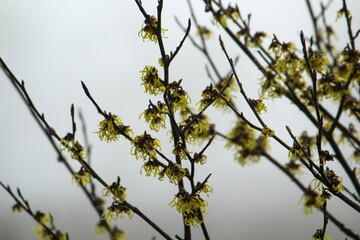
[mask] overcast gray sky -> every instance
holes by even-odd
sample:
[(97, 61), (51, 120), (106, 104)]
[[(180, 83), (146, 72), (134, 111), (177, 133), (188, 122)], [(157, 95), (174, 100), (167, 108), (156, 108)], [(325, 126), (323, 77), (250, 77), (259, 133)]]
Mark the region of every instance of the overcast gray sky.
[[(131, 125), (137, 135), (149, 128), (139, 116), (147, 107), (149, 98), (140, 85), (139, 71), (146, 65), (156, 65), (160, 54), (156, 45), (143, 41), (137, 36), (144, 20), (134, 1), (94, 0), (0, 0), (0, 55), (19, 80), (24, 80), (28, 91), (39, 111), (44, 113), (46, 118), (61, 137), (71, 130), (70, 107), (72, 103), (85, 115), (88, 132), (93, 149), (92, 156), (94, 167), (107, 182), (114, 182), (119, 175), (128, 193), (128, 201), (139, 208), (171, 235), (182, 234), (181, 219), (176, 210), (167, 206), (178, 190), (167, 182), (140, 175), (141, 162), (130, 155), (130, 144), (122, 138), (118, 142), (109, 144), (100, 141), (93, 132), (97, 131), (97, 125), (102, 119), (83, 92), (80, 81), (84, 81), (92, 94), (105, 111), (119, 115), (125, 124)], [(233, 153), (224, 148), (225, 143), (217, 139), (207, 152), (208, 162), (197, 171), (199, 181), (212, 172), (209, 183), (215, 190), (208, 200), (210, 212), (205, 219), (209, 232), (213, 239), (310, 239), (315, 230), (322, 227), (322, 214), (316, 214), (306, 217), (298, 203), (302, 193), (279, 170), (265, 160), (255, 165), (242, 167), (233, 160)], [(69, 233), (71, 239), (107, 239), (97, 237), (93, 232), (98, 218), (80, 189), (71, 184), (71, 177), (61, 164), (57, 162), (55, 153), (6, 76), (0, 72), (0, 133), (0, 180), (14, 189), (19, 186), (33, 208), (52, 213), (58, 228)], [(252, 31), (266, 31), (270, 36), (275, 32), (281, 41), (299, 41), (299, 34), (302, 29), (307, 36), (313, 33), (305, 1), (267, 0), (246, 1), (233, 1), (238, 4), (243, 15), (252, 13)], [(205, 70), (205, 59), (187, 40), (182, 50), (173, 62), (170, 74), (172, 80), (183, 79), (183, 87), (190, 95), (193, 107), (199, 101), (201, 92), (209, 83)], [(238, 73), (250, 97), (257, 98), (257, 85), (260, 74), (243, 53), (238, 50), (218, 27), (211, 27), (216, 33), (210, 41), (211, 52), (224, 75), (229, 69), (217, 40), (217, 35), (221, 34), (233, 57), (239, 55)], [(32, 219), (24, 213), (12, 213), (10, 208), (14, 201), (4, 190), (0, 190), (0, 233), (3, 239), (37, 239), (36, 235), (30, 229), (36, 225)], [(292, 113), (297, 109), (285, 102), (274, 102), (268, 101), (269, 112), (263, 117), (288, 144), (292, 142), (285, 129), (288, 124), (298, 135), (305, 128), (312, 129), (303, 117)], [(175, 15), (185, 25), (190, 15), (185, 1), (169, 0), (164, 3), (163, 27), (169, 29), (165, 43), (167, 51), (174, 50), (182, 36), (182, 32), (173, 19)], [(115, 223), (127, 232), (129, 239), (149, 239), (153, 236), (161, 237), (136, 215), (133, 220), (119, 220)], [(329, 202), (329, 208), (350, 227), (360, 229), (360, 217), (343, 204), (334, 199)], [(340, 31), (339, 46), (346, 40), (345, 22), (340, 20), (335, 24), (336, 11), (341, 8), (341, 1), (335, 0), (327, 20), (333, 23), (335, 29)], [(212, 114), (211, 119), (225, 132), (233, 121), (233, 114)], [(201, 1), (193, 1), (200, 23), (210, 26), (210, 16), (203, 13), (204, 7)], [(287, 161), (287, 152), (275, 143), (272, 147), (274, 156), (284, 163)], [(354, 24), (359, 28), (359, 16), (355, 16), (360, 7), (359, 0), (350, 0), (348, 4), (354, 15)], [(161, 139), (164, 152), (170, 152), (169, 136), (165, 130), (158, 134), (152, 133)], [(327, 234), (334, 240), (346, 238), (330, 223)], [(149, 14), (156, 14), (156, 1), (142, 0)], [(193, 239), (202, 239), (200, 230), (196, 228)], [(76, 162), (71, 162), (75, 169), (79, 168)], [(84, 139), (78, 131), (79, 141)]]

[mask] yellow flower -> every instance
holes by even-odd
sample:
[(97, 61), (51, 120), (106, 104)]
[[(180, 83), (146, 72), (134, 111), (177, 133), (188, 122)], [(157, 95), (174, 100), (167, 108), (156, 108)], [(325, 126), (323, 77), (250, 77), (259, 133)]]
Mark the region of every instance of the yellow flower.
[(145, 132), (144, 134), (140, 135), (137, 136), (133, 139), (132, 144), (131, 154), (135, 156), (138, 160), (140, 158), (144, 160), (144, 162), (148, 158), (155, 158), (156, 156), (156, 148), (160, 148), (161, 149), (159, 140), (155, 138), (152, 138), (151, 135), (150, 135)]
[(174, 155), (179, 156), (180, 160), (186, 160), (187, 158), (187, 154), (189, 154), (188, 150), (184, 147), (183, 143), (179, 142), (178, 142), (176, 146), (174, 148), (172, 152)]
[(100, 128), (98, 132), (93, 132), (98, 134), (101, 141), (105, 140), (106, 142), (117, 141), (119, 138), (120, 134), (126, 135), (128, 136), (132, 136), (132, 131), (129, 126), (125, 126), (122, 122), (120, 118), (116, 115), (109, 113), (108, 118), (105, 119), (98, 124)]
[(158, 70), (155, 67), (151, 66), (145, 66), (145, 68), (141, 71), (140, 72), (142, 76), (141, 77), (142, 82), (141, 85), (143, 85), (145, 88), (145, 92), (146, 92), (153, 95), (157, 95), (162, 93), (165, 91), (165, 87), (161, 80), (160, 79), (158, 74)]
[(75, 173), (72, 179), (72, 183), (74, 183), (74, 179), (77, 184), (77, 187), (79, 187), (81, 183), (82, 186), (88, 185), (86, 184), (90, 183), (91, 177), (91, 176), (87, 170), (83, 168), (81, 168), (81, 170), (79, 172)]
[(208, 198), (209, 196), (210, 191), (212, 194), (213, 192), (213, 188), (211, 187), (207, 184), (203, 184), (199, 182), (198, 181), (198, 185), (197, 183), (196, 189), (200, 189), (197, 191), (202, 192), (204, 192), (207, 196)]
[(36, 234), (40, 235), (38, 239), (39, 240), (52, 240), (53, 238), (52, 234), (48, 230), (43, 227), (44, 226), (39, 225), (39, 226), (32, 228), (32, 232), (33, 230)]
[(204, 116), (202, 114), (200, 115), (192, 115), (187, 119), (181, 123), (180, 124), (180, 128), (183, 132), (185, 137), (185, 140), (190, 143), (192, 143), (201, 133), (205, 132), (209, 128), (209, 124), (206, 120)]
[(170, 163), (159, 175), (159, 180), (163, 181), (165, 174), (168, 178), (170, 183), (177, 185), (180, 180), (182, 180), (186, 173), (185, 169), (181, 168), (182, 167), (178, 164), (176, 164)]
[(60, 140), (60, 149), (61, 151), (66, 150), (69, 152), (70, 152), (70, 157), (73, 159), (77, 160), (81, 159), (84, 160), (87, 156), (87, 151), (82, 147), (78, 141), (75, 142), (71, 133), (68, 133), (65, 137)]
[(195, 163), (200, 163), (202, 166), (205, 162), (206, 164), (207, 158), (208, 157), (202, 154), (199, 154), (195, 153), (194, 155), (194, 159)]
[(154, 161), (149, 160), (145, 162), (140, 170), (141, 175), (142, 173), (142, 169), (144, 169), (146, 173), (145, 177), (146, 176), (151, 176), (153, 174), (154, 177), (158, 174), (160, 173), (160, 169), (161, 165), (160, 165), (155, 161)]
[(275, 132), (269, 128), (268, 127), (264, 127), (261, 132), (262, 134), (266, 136), (273, 137), (275, 134)]
[(174, 112), (179, 109), (183, 110), (187, 108), (191, 101), (191, 100), (186, 91), (180, 86), (181, 82), (181, 80), (178, 82), (174, 81), (168, 85), (169, 92), (168, 96), (170, 108), (171, 108), (173, 112)]
[[(317, 72), (322, 73), (328, 69), (328, 65), (330, 64), (329, 60), (322, 54), (320, 52), (314, 51), (311, 56), (309, 62), (310, 60), (310, 64), (311, 68), (314, 68)], [(306, 67), (307, 71), (309, 70)]]
[(148, 123), (151, 130), (155, 130), (157, 132), (159, 131), (160, 127), (165, 128), (165, 117), (167, 112), (167, 108), (166, 104), (162, 103), (159, 100), (156, 107), (150, 100), (150, 103), (148, 107), (140, 116), (140, 117), (143, 115), (145, 119), (146, 122)]
[(330, 182), (332, 189), (333, 190), (337, 193), (344, 190), (343, 186), (342, 185), (342, 179), (339, 175), (338, 177), (333, 170), (329, 170), (327, 167), (326, 171), (326, 175), (328, 179)]
[(121, 202), (125, 201), (125, 200), (127, 193), (125, 192), (126, 190), (126, 188), (125, 188), (118, 183), (113, 182), (112, 184), (103, 189), (102, 193), (104, 197), (106, 196), (110, 196), (108, 195), (113, 194), (114, 198), (115, 198), (121, 201)]
[[(143, 42), (144, 41), (147, 39), (148, 41), (152, 41), (155, 43), (157, 43), (158, 37), (156, 33), (158, 24), (158, 21), (155, 16), (151, 16), (151, 17), (146, 19), (144, 23), (142, 28), (138, 34), (139, 36), (143, 38)], [(167, 30), (168, 29), (161, 29), (160, 32), (161, 36), (164, 37), (164, 35)]]
[(208, 203), (199, 196), (193, 196), (186, 192), (185, 190), (181, 189), (179, 193), (174, 197), (173, 201), (168, 204), (172, 207), (175, 207), (180, 214), (181, 212), (186, 220), (185, 223), (187, 225), (193, 224), (192, 225), (197, 227), (197, 225), (202, 223), (203, 219), (199, 218), (199, 211), (203, 214), (205, 214), (209, 212), (205, 209), (208, 204)]
[(305, 156), (301, 147), (298, 143), (294, 141), (293, 145), (290, 149), (288, 155), (289, 158), (293, 160), (298, 159), (306, 157)]
[(41, 211), (37, 211), (33, 216), (33, 217), (38, 223), (49, 226), (50, 222), (51, 222), (51, 218), (49, 214), (40, 212)]
[(264, 99), (268, 99), (263, 97), (261, 98), (256, 100), (254, 99), (250, 99), (250, 101), (252, 105), (255, 109), (257, 113), (261, 114), (261, 111), (263, 111), (267, 112), (267, 108), (263, 102)]
[[(202, 97), (202, 99), (197, 104), (197, 105), (200, 104), (199, 109), (199, 111), (202, 111), (206, 109), (209, 105), (213, 103), (213, 106), (216, 107), (223, 107), (223, 108), (227, 106), (226, 102), (219, 96), (220, 94), (218, 89), (213, 87), (213, 86), (211, 83), (209, 87), (208, 85), (205, 90), (203, 90), (201, 95)], [(222, 94), (224, 98), (228, 101), (230, 101), (230, 99), (232, 96), (223, 92)]]
[(127, 214), (130, 220), (133, 216), (133, 213), (130, 208), (129, 208), (122, 203), (117, 201), (113, 201), (112, 205), (105, 209), (102, 215), (102, 219), (104, 220), (108, 220), (110, 223), (113, 219), (115, 220), (119, 218), (125, 218), (124, 214)]

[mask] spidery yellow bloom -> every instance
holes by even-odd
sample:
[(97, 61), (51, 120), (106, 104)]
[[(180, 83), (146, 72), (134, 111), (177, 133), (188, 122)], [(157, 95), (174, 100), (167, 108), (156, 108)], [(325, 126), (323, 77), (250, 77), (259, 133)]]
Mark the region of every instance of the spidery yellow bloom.
[(157, 148), (161, 149), (160, 142), (157, 138), (152, 138), (150, 134), (145, 133), (137, 136), (133, 139), (132, 143), (131, 154), (135, 156), (138, 160), (140, 158), (144, 160), (144, 161), (148, 159), (149, 158), (155, 158), (156, 156), (156, 148)]
[(145, 88), (145, 92), (146, 92), (153, 95), (157, 95), (162, 93), (165, 91), (165, 87), (161, 80), (160, 79), (158, 74), (158, 70), (155, 67), (151, 66), (145, 66), (145, 68), (141, 71), (140, 72), (142, 76), (141, 77), (142, 82), (141, 85), (143, 85)]
[(155, 161), (147, 160), (143, 165), (140, 170), (140, 174), (142, 174), (142, 172), (143, 168), (146, 173), (145, 177), (146, 176), (150, 176), (153, 175), (154, 177), (159, 174), (160, 174), (161, 170), (160, 169), (161, 165)]
[(195, 153), (194, 155), (194, 159), (195, 163), (198, 163), (202, 165), (206, 163), (207, 159), (207, 156), (206, 156), (202, 154)]
[(180, 84), (181, 84), (181, 79), (179, 82), (175, 81), (169, 84), (168, 86), (169, 92), (167, 97), (168, 97), (170, 107), (172, 110), (174, 112), (179, 109), (186, 109), (186, 106), (187, 108), (191, 101), (191, 100), (187, 93), (182, 87)]
[(98, 132), (93, 132), (98, 134), (101, 141), (105, 140), (107, 142), (116, 141), (119, 139), (120, 135), (121, 134), (129, 136), (132, 136), (132, 131), (129, 126), (125, 126), (122, 122), (120, 118), (116, 115), (109, 113), (108, 118), (105, 119), (98, 124), (100, 128)]
[(50, 222), (51, 222), (51, 218), (49, 214), (40, 212), (41, 211), (37, 211), (33, 216), (33, 217), (38, 223), (43, 224), (49, 226)]
[[(158, 25), (158, 21), (155, 16), (150, 16), (152, 17), (148, 18), (145, 20), (142, 28), (138, 34), (139, 36), (143, 38), (143, 42), (144, 41), (147, 39), (148, 41), (152, 41), (155, 43), (157, 43), (158, 39), (158, 35), (157, 37), (156, 33)], [(164, 37), (166, 31), (169, 31), (166, 29), (161, 29), (160, 32), (161, 36)]]
[(115, 198), (117, 199), (121, 201), (121, 202), (125, 201), (125, 200), (127, 193), (125, 192), (126, 190), (127, 189), (119, 185), (119, 183), (113, 182), (112, 184), (103, 189), (102, 193), (104, 197), (107, 196), (109, 196), (111, 193), (114, 197), (115, 200)]
[(326, 171), (326, 175), (328, 179), (330, 182), (332, 189), (333, 190), (337, 193), (344, 190), (343, 186), (342, 185), (342, 178), (340, 176), (336, 175), (334, 171), (327, 168)]
[(179, 142), (178, 142), (176, 146), (174, 148), (172, 152), (175, 155), (179, 156), (180, 160), (186, 160), (187, 158), (187, 154), (189, 154), (188, 150), (185, 148), (183, 143)]
[[(204, 110), (211, 104), (213, 104), (214, 107), (223, 107), (223, 108), (227, 106), (226, 102), (220, 97), (220, 93), (218, 89), (212, 86), (214, 85), (210, 84), (210, 86), (207, 86), (205, 90), (203, 90), (201, 95), (202, 97), (202, 99), (196, 104), (198, 105), (199, 103), (199, 111), (203, 111)], [(228, 101), (230, 101), (230, 98), (234, 96), (227, 94), (224, 91), (222, 94), (224, 98)]]
[(180, 123), (180, 128), (183, 132), (185, 137), (185, 140), (190, 143), (194, 142), (194, 141), (198, 136), (200, 134), (208, 129), (209, 125), (209, 124), (206, 120), (202, 115), (192, 115), (188, 117), (184, 122)]
[(203, 214), (209, 213), (206, 210), (207, 202), (197, 195), (193, 196), (186, 192), (185, 190), (181, 189), (179, 193), (174, 197), (173, 201), (168, 204), (172, 207), (175, 207), (179, 213), (182, 213), (185, 219), (185, 224), (188, 225), (192, 224), (192, 225), (197, 227), (197, 226), (203, 222), (203, 220), (199, 218), (199, 211)]
[[(327, 70), (330, 63), (326, 56), (325, 56), (319, 52), (318, 51), (314, 51), (311, 55), (311, 56), (309, 60), (311, 68), (315, 69), (316, 71), (320, 73), (324, 73)], [(309, 71), (307, 67), (306, 70), (309, 74)], [(303, 60), (303, 64), (305, 64), (304, 62)]]
[(235, 156), (235, 160), (244, 166), (250, 162), (258, 162), (260, 159), (261, 151), (268, 149), (268, 141), (266, 137), (262, 137), (256, 138), (255, 130), (249, 127), (247, 123), (242, 120), (238, 120), (235, 126), (232, 130), (228, 135), (229, 140), (225, 147), (232, 148), (236, 149)]
[(208, 198), (209, 196), (210, 191), (212, 194), (213, 192), (213, 188), (211, 187), (207, 184), (203, 184), (199, 182), (198, 183), (196, 187), (196, 189), (199, 189), (198, 192), (202, 192), (206, 194), (207, 196)]
[(165, 175), (168, 177), (170, 183), (177, 185), (180, 180), (182, 180), (186, 173), (185, 169), (181, 168), (182, 167), (178, 164), (169, 163), (169, 164), (159, 175), (159, 180), (161, 181), (164, 179)]
[(165, 128), (165, 117), (168, 110), (166, 104), (159, 101), (158, 101), (157, 105), (152, 104), (151, 100), (148, 109), (147, 109), (141, 114), (139, 118), (142, 116), (144, 116), (146, 122), (148, 123), (151, 130), (155, 130), (157, 132), (159, 131), (160, 127)]
[(72, 183), (74, 183), (74, 180), (77, 184), (77, 187), (79, 187), (81, 183), (82, 186), (84, 186), (91, 182), (90, 181), (92, 176), (90, 174), (86, 169), (82, 168), (81, 167), (80, 171), (75, 173), (72, 179)]
[(250, 101), (252, 105), (255, 109), (257, 113), (261, 114), (261, 111), (263, 111), (267, 112), (267, 108), (263, 102), (263, 100), (268, 99), (263, 97), (261, 98), (256, 100), (254, 99), (250, 99)]
[(75, 142), (73, 136), (73, 134), (69, 133), (66, 136), (60, 140), (60, 149), (61, 151), (66, 150), (69, 152), (70, 152), (70, 157), (73, 159), (77, 160), (81, 159), (84, 160), (87, 156), (87, 151), (82, 147), (78, 141)]
[(301, 147), (298, 143), (294, 141), (292, 146), (289, 151), (288, 157), (293, 160), (296, 159), (304, 158), (305, 156)]
[(102, 219), (104, 220), (108, 220), (110, 223), (113, 219), (115, 220), (119, 218), (125, 218), (124, 214), (128, 215), (129, 219), (132, 219), (133, 215), (133, 213), (130, 208), (129, 208), (122, 203), (118, 201), (114, 201), (112, 204), (112, 205), (105, 209), (102, 215)]

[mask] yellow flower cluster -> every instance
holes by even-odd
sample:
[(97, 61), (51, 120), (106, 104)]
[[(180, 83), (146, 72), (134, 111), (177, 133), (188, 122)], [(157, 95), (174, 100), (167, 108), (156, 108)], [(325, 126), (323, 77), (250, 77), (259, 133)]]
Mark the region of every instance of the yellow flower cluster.
[[(199, 111), (202, 111), (206, 109), (209, 105), (213, 103), (213, 106), (216, 107), (225, 107), (227, 106), (226, 102), (218, 95), (220, 94), (218, 89), (213, 87), (213, 86), (211, 83), (210, 86), (207, 86), (204, 91), (203, 89), (201, 96), (202, 96), (202, 99), (196, 104), (198, 105), (199, 103)], [(231, 97), (231, 95), (229, 95), (224, 92), (222, 94), (227, 101), (229, 101)]]
[[(158, 21), (155, 16), (151, 16), (145, 20), (142, 28), (138, 34), (139, 36), (143, 38), (143, 42), (144, 41), (147, 39), (148, 41), (152, 41), (155, 43), (157, 43), (158, 39), (158, 37), (156, 33), (158, 25)], [(167, 30), (168, 29), (161, 29), (159, 35), (160, 33), (163, 38)]]
[(151, 66), (145, 66), (145, 68), (141, 71), (140, 72), (142, 76), (141, 77), (142, 82), (141, 85), (143, 85), (145, 88), (145, 92), (146, 92), (153, 95), (157, 95), (162, 93), (165, 91), (165, 87), (161, 80), (160, 79), (158, 74), (158, 70), (155, 67)]
[(98, 134), (101, 141), (105, 140), (106, 142), (117, 141), (119, 138), (120, 134), (123, 134), (128, 136), (132, 136), (132, 131), (129, 126), (125, 126), (122, 122), (120, 118), (116, 115), (109, 113), (108, 118), (105, 119), (98, 124), (100, 128), (98, 132), (93, 132)]
[[(328, 68), (328, 66), (330, 63), (329, 61), (324, 55), (317, 51), (313, 51), (315, 52), (312, 52), (310, 59), (309, 58), (311, 68), (315, 69), (316, 71), (320, 73), (324, 73)], [(306, 69), (308, 70), (307, 67)]]
[(80, 171), (75, 173), (72, 179), (72, 183), (74, 183), (74, 179), (77, 184), (77, 187), (81, 186), (79, 185), (81, 184), (83, 186), (88, 185), (86, 184), (90, 183), (91, 177), (90, 173), (85, 169), (83, 168), (81, 168)]
[(174, 155), (179, 156), (180, 160), (184, 160), (188, 158), (187, 155), (188, 154), (189, 154), (188, 150), (185, 148), (183, 143), (179, 142), (178, 142), (176, 146), (174, 148), (172, 152)]
[(122, 202), (125, 201), (125, 200), (127, 193), (125, 192), (126, 190), (127, 189), (121, 186), (117, 183), (116, 184), (115, 182), (103, 189), (102, 193), (104, 197), (112, 194), (114, 199), (117, 199)]
[(72, 134), (70, 133), (68, 133), (65, 137), (60, 140), (60, 149), (61, 151), (66, 150), (70, 153), (70, 157), (73, 159), (77, 160), (81, 159), (84, 160), (87, 156), (87, 151), (82, 147), (78, 141), (75, 142)]
[(131, 154), (134, 155), (137, 159), (141, 158), (145, 161), (149, 158), (155, 158), (156, 156), (156, 148), (157, 148), (161, 149), (160, 142), (158, 139), (150, 137), (152, 136), (150, 135), (145, 132), (144, 134), (140, 135), (137, 136), (133, 139), (132, 144)]
[(186, 174), (186, 170), (184, 169), (178, 164), (169, 163), (169, 164), (159, 175), (159, 180), (161, 181), (164, 179), (165, 175), (168, 177), (170, 183), (177, 185), (179, 181), (181, 181)]
[(202, 165), (206, 163), (207, 159), (207, 156), (202, 154), (195, 153), (194, 155), (194, 159), (195, 163), (198, 163)]
[(261, 98), (256, 100), (254, 99), (250, 99), (250, 101), (252, 105), (257, 113), (261, 114), (262, 110), (263, 111), (267, 112), (267, 108), (263, 102), (264, 99), (268, 99), (263, 97)]
[(132, 219), (133, 215), (133, 213), (131, 209), (124, 204), (126, 196), (126, 190), (127, 189), (122, 186), (120, 186), (120, 178), (118, 178), (118, 181), (113, 183), (102, 190), (103, 197), (112, 195), (113, 197), (113, 202), (111, 206), (107, 207), (104, 211), (102, 215), (102, 220), (108, 220), (109, 222), (114, 219), (116, 220), (118, 217), (123, 218), (124, 218), (124, 214), (128, 215), (129, 219)]
[(169, 104), (173, 112), (179, 109), (186, 109), (186, 106), (187, 108), (191, 101), (191, 100), (187, 93), (182, 87), (180, 84), (181, 84), (181, 79), (179, 82), (175, 81), (169, 84), (168, 86), (169, 92), (168, 96), (169, 102)]
[[(55, 239), (54, 237), (57, 239), (62, 240), (66, 240), (67, 238), (65, 234), (59, 231), (58, 230), (55, 234), (55, 237), (54, 234), (54, 233), (49, 231), (48, 229), (51, 229), (51, 222), (52, 220), (50, 215), (46, 213), (43, 213), (39, 211), (37, 211), (33, 216), (33, 218), (40, 224), (36, 227), (32, 228), (33, 231), (37, 234), (39, 234), (39, 240), (51, 240)], [(45, 228), (43, 225), (47, 226), (49, 228)]]
[(293, 160), (303, 158), (305, 158), (305, 156), (301, 147), (298, 143), (294, 141), (293, 145), (290, 149), (288, 155), (289, 158)]
[(115, 220), (119, 218), (125, 218), (124, 214), (128, 215), (129, 219), (132, 219), (133, 215), (133, 213), (130, 208), (129, 208), (119, 201), (114, 201), (112, 204), (112, 205), (105, 209), (105, 210), (102, 215), (102, 219), (104, 220), (108, 220), (110, 223), (113, 219)]
[(262, 130), (261, 133), (265, 136), (273, 137), (275, 134), (275, 132), (269, 128), (265, 126)]
[(160, 127), (165, 128), (165, 117), (168, 110), (166, 104), (162, 103), (163, 102), (158, 101), (157, 105), (152, 104), (150, 100), (150, 103), (148, 107), (140, 116), (140, 117), (143, 115), (145, 119), (146, 122), (148, 123), (151, 130), (159, 131)]
[(188, 225), (192, 225), (196, 227), (203, 222), (203, 218), (199, 218), (200, 213), (205, 214), (203, 213), (208, 213), (206, 210), (207, 202), (197, 195), (195, 196), (191, 195), (184, 190), (182, 189), (174, 198), (172, 202), (168, 203), (172, 207), (176, 207), (176, 208), (178, 212), (183, 214), (185, 220), (185, 224)]
[(142, 169), (144, 169), (146, 173), (146, 176), (150, 176), (153, 175), (154, 177), (159, 174), (160, 174), (161, 170), (160, 169), (161, 165), (155, 161), (149, 160), (145, 162), (140, 170), (141, 175), (142, 173)]
[(261, 151), (269, 148), (267, 138), (263, 136), (256, 138), (255, 130), (249, 127), (245, 121), (239, 119), (236, 123), (235, 127), (232, 130), (228, 135), (229, 142), (225, 146), (229, 148), (231, 147), (236, 150), (235, 157), (236, 161), (237, 161), (243, 166), (251, 162), (258, 162), (260, 159)]
[(199, 135), (207, 130), (209, 126), (209, 124), (206, 120), (206, 119), (201, 116), (203, 115), (191, 115), (191, 116), (180, 124), (180, 128), (183, 132), (185, 137), (185, 141), (192, 143), (198, 136)]

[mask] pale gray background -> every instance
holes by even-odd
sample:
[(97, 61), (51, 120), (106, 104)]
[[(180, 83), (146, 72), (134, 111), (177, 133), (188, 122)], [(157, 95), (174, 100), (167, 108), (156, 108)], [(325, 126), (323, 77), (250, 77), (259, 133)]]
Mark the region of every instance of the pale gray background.
[[(167, 182), (141, 176), (139, 172), (142, 163), (129, 154), (131, 145), (122, 138), (119, 142), (108, 144), (99, 141), (94, 133), (101, 118), (83, 92), (79, 81), (84, 81), (94, 97), (104, 109), (119, 115), (125, 124), (131, 125), (137, 135), (148, 128), (139, 115), (148, 106), (148, 97), (140, 86), (139, 72), (146, 65), (156, 65), (159, 54), (158, 47), (152, 43), (144, 42), (137, 36), (144, 19), (133, 1), (60, 0), (0, 0), (0, 55), (19, 80), (24, 79), (29, 93), (35, 104), (62, 137), (71, 129), (70, 106), (73, 102), (77, 110), (81, 109), (85, 116), (93, 151), (94, 168), (110, 184), (119, 175), (128, 193), (128, 201), (137, 206), (171, 235), (182, 234), (180, 215), (168, 205), (177, 189)], [(302, 194), (280, 171), (264, 160), (259, 164), (243, 168), (233, 160), (233, 153), (225, 149), (223, 141), (215, 140), (214, 145), (208, 150), (208, 163), (197, 170), (199, 181), (210, 173), (214, 173), (208, 182), (215, 190), (208, 200), (210, 213), (205, 218), (209, 232), (213, 239), (310, 239), (315, 230), (322, 227), (322, 214), (316, 214), (306, 217), (298, 202)], [(82, 191), (71, 184), (71, 177), (62, 165), (57, 162), (55, 153), (5, 75), (1, 71), (0, 104), (1, 113), (0, 124), (0, 159), (0, 180), (14, 189), (19, 186), (33, 208), (52, 213), (58, 228), (69, 233), (72, 239), (107, 239), (97, 237), (93, 230), (98, 218)], [(252, 31), (266, 31), (270, 36), (275, 32), (281, 41), (299, 41), (299, 33), (301, 29), (308, 35), (313, 34), (305, 1), (258, 0), (254, 1), (237, 1), (243, 15), (252, 13)], [(200, 98), (200, 91), (210, 83), (204, 70), (204, 58), (188, 41), (173, 63), (170, 75), (172, 80), (183, 79), (183, 87), (191, 95), (193, 107)], [(12, 213), (10, 209), (14, 201), (4, 190), (0, 190), (0, 239), (38, 239), (30, 229), (37, 224), (25, 213)], [(301, 115), (295, 115), (296, 109), (285, 101), (268, 102), (269, 111), (263, 118), (289, 145), (292, 141), (286, 134), (285, 125), (289, 125), (297, 135), (305, 128), (313, 129)], [(164, 27), (169, 29), (165, 43), (167, 51), (174, 50), (183, 35), (172, 17), (177, 16), (185, 25), (190, 14), (185, 1), (169, 0), (164, 3)], [(240, 54), (240, 62), (236, 68), (250, 97), (257, 98), (257, 85), (260, 74), (243, 53), (238, 50), (223, 34), (223, 38), (233, 57)], [(153, 235), (162, 238), (136, 215), (132, 221), (118, 220), (115, 224), (127, 231), (128, 239), (150, 239)], [(360, 217), (345, 205), (334, 199), (329, 202), (329, 208), (351, 228), (360, 229)], [(342, 47), (347, 38), (344, 19), (335, 24), (336, 11), (341, 8), (341, 1), (336, 0), (332, 7), (328, 19), (340, 33), (338, 45)], [(229, 69), (214, 34), (210, 44), (216, 63), (224, 73)], [(213, 114), (211, 120), (223, 124), (218, 128), (226, 132), (229, 123), (233, 123), (233, 115)], [(202, 24), (209, 24), (210, 16), (202, 13), (204, 8), (202, 1), (192, 1)], [(360, 6), (359, 1), (353, 0), (347, 2), (354, 15), (354, 24), (359, 28), (359, 18), (356, 13)], [(273, 154), (283, 163), (287, 161), (287, 152), (274, 143)], [(165, 130), (153, 135), (162, 139), (164, 153), (169, 153), (168, 137)], [(334, 239), (346, 239), (330, 222), (327, 234)], [(156, 14), (156, 1), (142, 0), (149, 13)], [(200, 229), (194, 229), (194, 239), (202, 239)], [(246, 105), (240, 103), (243, 111), (248, 113)], [(305, 174), (303, 180), (310, 180)], [(76, 162), (71, 163), (78, 168)]]

